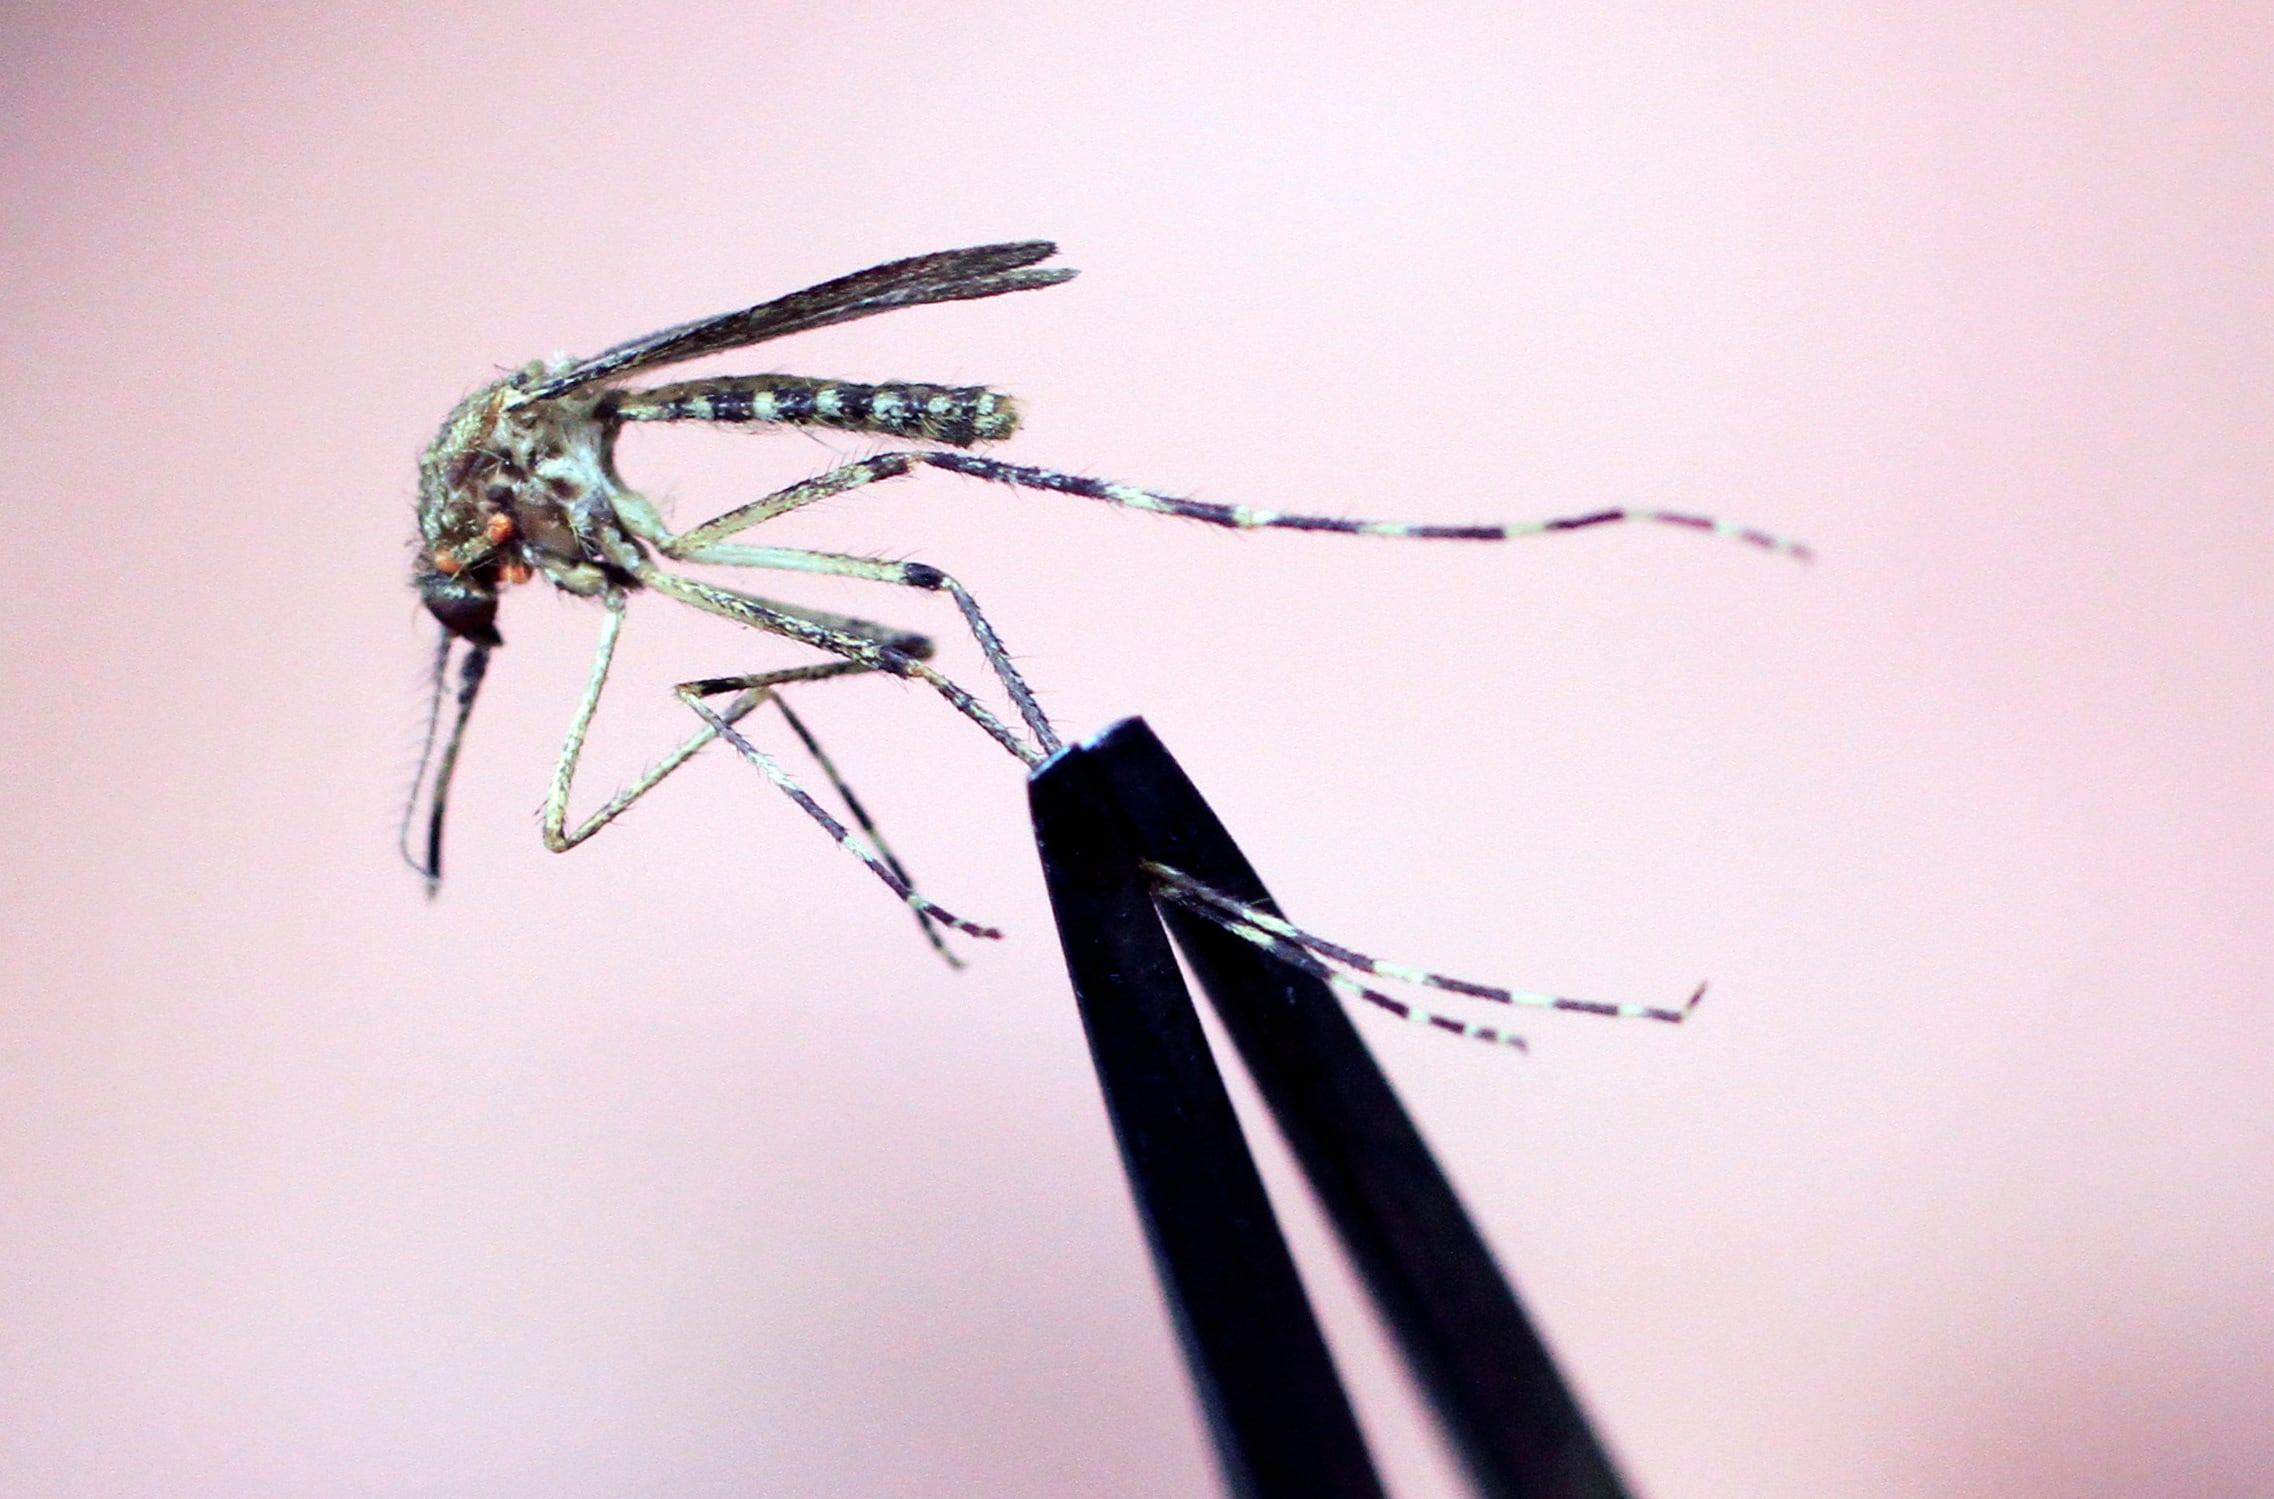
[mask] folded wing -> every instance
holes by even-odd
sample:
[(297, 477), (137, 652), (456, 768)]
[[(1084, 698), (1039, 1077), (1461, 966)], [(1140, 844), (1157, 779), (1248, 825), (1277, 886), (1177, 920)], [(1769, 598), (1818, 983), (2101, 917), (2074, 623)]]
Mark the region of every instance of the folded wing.
[(1035, 240), (944, 251), (907, 258), (840, 277), (742, 310), (675, 326), (615, 346), (528, 390), (526, 399), (546, 400), (593, 382), (913, 305), (990, 297), (1056, 284), (1077, 275), (1075, 269), (1035, 267), (1058, 251), (1054, 242)]

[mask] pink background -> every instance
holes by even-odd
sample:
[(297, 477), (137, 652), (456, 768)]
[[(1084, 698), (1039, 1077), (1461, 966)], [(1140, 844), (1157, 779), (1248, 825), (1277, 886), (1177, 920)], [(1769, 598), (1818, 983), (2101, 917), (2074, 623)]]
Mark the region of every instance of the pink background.
[[(2274, 1493), (2274, 506), (2274, 14), (2251, 4), (1493, 6), (745, 4), (454, 8), (9, 6), (0, 48), (5, 110), (7, 1003), (0, 1007), (0, 1493), (31, 1496), (1158, 1496), (1213, 1484), (1065, 991), (1012, 763), (926, 694), (879, 681), (819, 688), (807, 712), (933, 892), (1012, 934), (949, 973), (880, 890), (742, 765), (705, 762), (575, 856), (547, 856), (533, 821), (596, 622), (588, 604), (519, 591), (460, 784), (450, 886), (429, 906), (392, 851), (430, 637), (404, 580), (414, 458), (448, 404), (503, 365), (617, 339), (917, 250), (1047, 234), (1088, 274), (1046, 294), (900, 315), (801, 338), (727, 366), (998, 383), (1028, 403), (1013, 455), (1231, 503), (1461, 522), (1630, 502), (1707, 507), (1814, 541), (1814, 568), (1641, 527), (1492, 548), (1232, 535), (932, 475), (779, 522), (763, 539), (926, 558), (974, 588), (1069, 731), (1145, 711), (1301, 919), (1350, 943), (1486, 979), (1655, 1001), (1716, 981), (1692, 1028), (1538, 1020), (1531, 1060), (1362, 1022), (1649, 1496), (2235, 1496)], [(797, 656), (642, 600), (587, 797), (687, 727), (665, 684)], [(626, 470), (692, 519), (824, 466), (859, 443), (660, 429), (627, 440)], [(1459, 1488), (1302, 1202), (1290, 1218), (1400, 1492)], [(788, 583), (780, 592), (952, 630), (941, 601)]]

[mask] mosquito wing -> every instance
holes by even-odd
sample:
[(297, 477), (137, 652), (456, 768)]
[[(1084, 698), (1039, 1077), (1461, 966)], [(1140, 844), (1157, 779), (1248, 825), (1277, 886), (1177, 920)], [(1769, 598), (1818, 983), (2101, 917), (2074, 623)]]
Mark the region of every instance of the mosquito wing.
[(795, 333), (924, 303), (983, 298), (1056, 284), (1078, 273), (1068, 268), (1032, 268), (1058, 251), (1053, 241), (1026, 241), (937, 252), (896, 261), (840, 277), (743, 310), (675, 326), (615, 346), (528, 390), (527, 399), (548, 399), (594, 381), (753, 344)]

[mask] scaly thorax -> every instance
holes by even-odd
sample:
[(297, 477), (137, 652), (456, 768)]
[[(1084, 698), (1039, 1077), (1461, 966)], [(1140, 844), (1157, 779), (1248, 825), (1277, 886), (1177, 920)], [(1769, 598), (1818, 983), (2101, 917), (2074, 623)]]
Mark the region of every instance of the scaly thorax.
[(600, 413), (605, 391), (581, 391), (550, 400), (526, 401), (519, 393), (549, 368), (538, 362), (475, 393), (453, 410), (422, 459), (419, 517), (422, 548), (413, 573), (428, 606), (453, 632), (475, 639), (492, 636), (496, 591), (541, 572), (562, 589), (588, 595), (623, 582), (644, 563), (646, 553), (622, 525), (613, 502), (620, 489), (611, 460), (616, 421)]

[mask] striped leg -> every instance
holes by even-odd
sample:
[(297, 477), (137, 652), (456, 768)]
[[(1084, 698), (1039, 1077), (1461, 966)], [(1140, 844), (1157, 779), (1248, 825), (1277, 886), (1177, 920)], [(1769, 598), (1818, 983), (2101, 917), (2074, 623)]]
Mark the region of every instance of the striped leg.
[(923, 681), (1027, 765), (1039, 764), (1051, 751), (1025, 742), (967, 690), (921, 660), (916, 654), (873, 635), (841, 627), (842, 618), (778, 604), (730, 589), (643, 565), (638, 574), (641, 582), (663, 594), (701, 610), (821, 649), (872, 670)]
[[(548, 848), (559, 853), (581, 844), (615, 819), (726, 730), (741, 738), (732, 728), (767, 701), (773, 702), (819, 765), (856, 822), (869, 837), (902, 889), (913, 884), (854, 792), (804, 724), (775, 689), (793, 683), (819, 681), (863, 673), (871, 669), (855, 661), (838, 660), (737, 678), (738, 694), (723, 710), (704, 710), (705, 726), (616, 792), (603, 806), (572, 828), (567, 825), (567, 807), (578, 762), (609, 673), (623, 621), (624, 599), (620, 592), (604, 597), (607, 611), (588, 683), (564, 742), (542, 818), (543, 837)], [(940, 938), (928, 901), (909, 901), (928, 940), (952, 966), (963, 966)], [(928, 640), (889, 631), (928, 654)], [(823, 812), (824, 826), (837, 826)], [(885, 627), (866, 626), (883, 634)]]
[[(771, 701), (822, 771), (857, 826), (891, 873), (912, 890), (914, 881), (886, 841), (879, 828), (818, 741), (780, 693), (770, 693)], [(913, 910), (918, 926), (934, 950), (954, 969), (966, 966), (946, 944), (933, 915), (925, 909)], [(731, 725), (741, 717), (733, 711), (744, 699), (740, 695), (721, 716)]]
[(1418, 1008), (1354, 980), (1331, 967), (1307, 949), (1268, 930), (1228, 914), (1177, 889), (1162, 886), (1159, 896), (1186, 907), (1293, 967), (1318, 978), (1343, 1002), (1371, 1004), (1403, 1019), (1490, 1044), (1528, 1052), (1528, 1042), (1520, 1035)]
[[(1766, 549), (1806, 558), (1806, 547), (1765, 532), (1678, 512), (1628, 508), (1508, 525), (1427, 525), (1300, 515), (1186, 500), (1130, 486), (958, 452), (904, 451), (872, 455), (785, 488), (675, 535), (645, 498), (627, 493), (616, 496), (616, 512), (633, 531), (667, 556), (680, 561), (826, 573), (950, 593), (1033, 737), (1033, 748), (1018, 743), (962, 689), (929, 670), (905, 671), (880, 656), (870, 662), (876, 669), (922, 677), (1031, 766), (1059, 748), (1061, 741), (968, 590), (936, 567), (792, 549), (734, 545), (729, 538), (775, 517), (839, 494), (911, 473), (921, 464), (1016, 487), (1077, 495), (1132, 509), (1177, 516), (1235, 529), (1283, 529), (1426, 539), (1494, 541), (1629, 521), (1652, 521), (1723, 534)], [(751, 610), (753, 605), (776, 616), (790, 611), (726, 591), (674, 579), (683, 601), (844, 654), (839, 646), (787, 629)], [(683, 401), (686, 416), (726, 420), (713, 411), (719, 392), (691, 388)], [(656, 575), (641, 578), (667, 592), (676, 592)], [(673, 400), (656, 409), (674, 410)]]
[[(1419, 1010), (1359, 984), (1327, 966), (1332, 963), (1372, 976), (1512, 1006), (1553, 1009), (1620, 1018), (1640, 1018), (1679, 1024), (1693, 1012), (1706, 993), (1702, 983), (1680, 1008), (1608, 1003), (1483, 985), (1372, 958), (1296, 927), (1279, 916), (1239, 900), (1167, 866), (1149, 862), (1144, 867), (1161, 896), (1211, 920), (1306, 971), (1318, 973), (1346, 1000), (1358, 999), (1456, 1033), (1468, 1034), (1478, 1030), (1465, 1022)], [(1486, 1028), (1480, 1039), (1514, 1041)]]
[(990, 666), (1020, 714), (1044, 755), (1056, 752), (1063, 744), (1027, 683), (1015, 667), (1002, 640), (966, 588), (942, 570), (924, 563), (899, 562), (794, 548), (761, 547), (729, 543), (716, 543), (679, 553), (682, 560), (698, 563), (822, 574), (945, 593), (952, 597)]
[(1807, 559), (1811, 554), (1805, 545), (1762, 531), (1699, 515), (1636, 507), (1608, 508), (1582, 514), (1517, 523), (1457, 525), (1403, 523), (1296, 514), (1180, 499), (1127, 485), (958, 452), (928, 452), (908, 455), (935, 467), (1013, 486), (1070, 494), (1137, 510), (1170, 515), (1234, 529), (1278, 529), (1430, 540), (1501, 541), (1630, 521), (1656, 522), (1722, 535), (1768, 550)]
[[(693, 757), (718, 734), (708, 727), (693, 735), (617, 791), (605, 804), (572, 828), (568, 826), (568, 803), (581, 753), (609, 675), (623, 621), (624, 599), (620, 592), (605, 596), (606, 613), (586, 688), (575, 712), (556, 765), (541, 822), (542, 837), (549, 850), (562, 853), (586, 841)], [(719, 715), (728, 723), (738, 722), (766, 700), (770, 687), (801, 681), (819, 681), (870, 669), (853, 661), (834, 661), (773, 673), (769, 681), (757, 683)]]
[[(674, 693), (705, 721), (710, 733), (722, 738), (836, 840), (839, 846), (858, 859), (922, 919), (937, 921), (976, 938), (1000, 939), (1001, 930), (965, 921), (915, 891), (892, 856), (880, 846), (873, 851), (812, 798), (777, 761), (753, 745), (725, 715), (712, 708), (704, 698), (726, 692), (745, 693), (763, 683), (773, 673), (698, 680), (679, 684)], [(874, 831), (854, 800), (855, 819)]]
[(1652, 522), (1721, 535), (1767, 550), (1805, 559), (1812, 555), (1805, 545), (1767, 532), (1696, 514), (1639, 507), (1620, 507), (1527, 522), (1465, 525), (1417, 524), (1298, 514), (1183, 499), (1127, 485), (958, 451), (888, 452), (850, 463), (721, 515), (674, 538), (654, 538), (666, 553), (677, 558), (713, 545), (763, 521), (848, 490), (906, 474), (924, 465), (1010, 486), (1077, 496), (1150, 513), (1166, 514), (1233, 529), (1277, 529), (1429, 540), (1500, 541), (1626, 522)]

